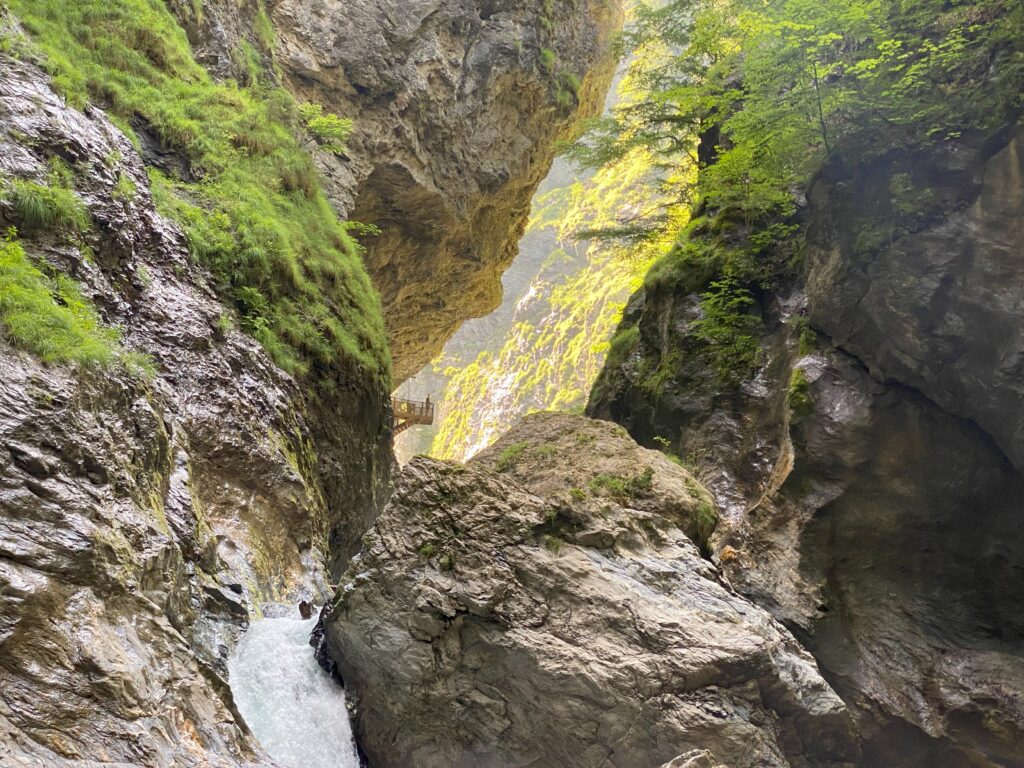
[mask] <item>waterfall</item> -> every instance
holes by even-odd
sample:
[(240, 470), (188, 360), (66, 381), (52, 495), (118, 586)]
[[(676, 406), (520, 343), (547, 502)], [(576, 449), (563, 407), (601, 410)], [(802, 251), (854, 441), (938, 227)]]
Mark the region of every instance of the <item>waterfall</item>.
[(348, 715), (344, 690), (317, 664), (308, 641), (316, 622), (316, 617), (308, 620), (297, 618), (265, 618), (254, 621), (239, 642), (228, 664), (230, 686), (238, 709), (264, 749), (283, 768), (359, 768)]

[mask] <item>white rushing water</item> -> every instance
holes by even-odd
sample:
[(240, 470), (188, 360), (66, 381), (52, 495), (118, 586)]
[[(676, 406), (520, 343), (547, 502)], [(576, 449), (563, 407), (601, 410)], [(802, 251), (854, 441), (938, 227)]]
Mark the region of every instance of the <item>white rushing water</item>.
[(237, 707), (263, 748), (284, 768), (358, 768), (359, 764), (354, 745), (343, 690), (317, 663), (308, 641), (316, 622), (316, 617), (309, 620), (297, 618), (267, 618), (254, 621), (243, 636), (228, 663), (230, 685)]

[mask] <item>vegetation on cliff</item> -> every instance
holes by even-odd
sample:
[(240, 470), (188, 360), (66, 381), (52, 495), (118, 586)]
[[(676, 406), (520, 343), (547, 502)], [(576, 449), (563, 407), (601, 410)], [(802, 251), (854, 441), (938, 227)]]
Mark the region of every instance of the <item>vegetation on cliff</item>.
[[(625, 41), (635, 58), (629, 75), (645, 96), (620, 106), (612, 115), (595, 123), (588, 139), (573, 150), (575, 159), (599, 168), (643, 147), (665, 168), (700, 168), (692, 184), (677, 189), (680, 201), (692, 207), (693, 219), (684, 226), (658, 213), (631, 220), (629, 230), (608, 234), (636, 238), (672, 233), (677, 245), (647, 274), (647, 288), (702, 293), (703, 318), (693, 333), (722, 379), (737, 382), (750, 374), (757, 362), (757, 298), (796, 270), (800, 262), (802, 191), (827, 156), (849, 156), (864, 160), (975, 135), (983, 136), (1016, 119), (1024, 90), (1024, 8), (1011, 0), (813, 0), (784, 0), (768, 4), (746, 0), (672, 0), (658, 9), (643, 8)], [(916, 211), (928, 202), (914, 198), (912, 180), (892, 190), (894, 209)], [(897, 225), (914, 220), (908, 213)]]
[(652, 173), (651, 156), (639, 149), (591, 176), (553, 187), (536, 197), (528, 233), (521, 248), (547, 251), (547, 259), (521, 296), (509, 297), (516, 305), (511, 321), (495, 347), (464, 354), (453, 343), (434, 364), (435, 370), (446, 381), (439, 411), (441, 416), (428, 453), (441, 458), (464, 459), (487, 445), (525, 414), (538, 410), (582, 411), (590, 388), (610, 353), (609, 339), (620, 321), (626, 300), (641, 285), (644, 272), (671, 242), (656, 237), (627, 247), (610, 239), (580, 240), (591, 233), (617, 228), (622, 219), (662, 202), (648, 198), (647, 176)]
[(150, 364), (145, 356), (121, 349), (119, 331), (103, 324), (92, 304), (84, 297), (76, 281), (59, 273), (47, 274), (28, 257), (12, 231), (0, 241), (0, 322), (8, 339), (16, 345), (33, 353), (46, 363), (75, 363), (86, 366), (103, 365), (120, 362), (130, 371), (150, 372)]
[(338, 371), (356, 366), (387, 385), (390, 366), (379, 299), (368, 278), (349, 224), (339, 221), (324, 194), (312, 160), (302, 143), (315, 140), (328, 151), (340, 151), (350, 124), (311, 105), (300, 105), (261, 68), (272, 60), (272, 30), (258, 24), (255, 44), (245, 43), (239, 57), (248, 64), (248, 84), (216, 81), (194, 60), (185, 34), (164, 3), (157, 0), (11, 0), (8, 5), (30, 37), (30, 45), (8, 35), (2, 47), (8, 53), (35, 58), (53, 77), (53, 85), (72, 105), (82, 108), (91, 102), (103, 107), (140, 148), (140, 136), (179, 156), (182, 168), (177, 174), (151, 169), (152, 191), (160, 211), (176, 220), (186, 232), (194, 259), (209, 270), (215, 289), (238, 316), (242, 328), (258, 340), (279, 366), (328, 390), (338, 381)]

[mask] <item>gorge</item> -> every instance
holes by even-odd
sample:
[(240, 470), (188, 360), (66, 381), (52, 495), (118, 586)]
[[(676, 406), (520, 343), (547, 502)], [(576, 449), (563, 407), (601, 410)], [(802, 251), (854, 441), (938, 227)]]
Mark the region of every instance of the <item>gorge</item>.
[[(1024, 767), (1024, 103), (1024, 7), (1012, 0), (674, 0), (652, 4), (581, 0), (0, 0), (0, 765), (45, 766), (754, 768)], [(394, 442), (391, 394), (434, 395), (445, 418), (432, 438)]]

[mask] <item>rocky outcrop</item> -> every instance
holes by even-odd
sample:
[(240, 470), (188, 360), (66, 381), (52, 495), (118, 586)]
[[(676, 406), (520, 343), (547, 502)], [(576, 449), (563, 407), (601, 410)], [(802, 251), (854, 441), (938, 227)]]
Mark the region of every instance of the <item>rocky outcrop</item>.
[[(353, 374), (337, 398), (312, 402), (272, 364), (254, 341), (217, 323), (223, 309), (190, 259), (182, 233), (155, 211), (143, 162), (128, 139), (98, 110), (75, 111), (50, 89), (46, 75), (32, 66), (0, 55), (0, 171), (9, 178), (42, 179), (53, 156), (75, 169), (75, 193), (88, 209), (93, 226), (76, 245), (47, 231), (21, 237), (31, 256), (78, 280), (109, 323), (121, 326), (127, 345), (152, 356), (156, 377), (46, 365), (0, 340), (0, 761), (5, 765), (81, 765), (83, 761), (139, 766), (230, 766), (269, 763), (234, 712), (223, 666), (234, 637), (262, 600), (309, 598), (329, 582), (323, 568), (331, 545), (342, 559), (368, 524), (390, 468), (386, 394)], [(123, 178), (131, 179), (133, 195), (114, 193)], [(0, 220), (12, 213), (0, 204)]]
[(707, 511), (707, 494), (686, 471), (657, 452), (639, 449), (617, 425), (559, 414), (534, 414), (467, 466), (418, 457), (403, 470), (390, 504), (365, 539), (361, 555), (350, 567), (326, 626), (328, 645), (356, 702), (358, 735), (374, 766), (520, 765), (582, 767), (659, 765), (808, 766), (850, 765), (858, 754), (845, 707), (819, 675), (811, 658), (778, 622), (734, 593), (683, 532), (699, 530)]
[[(884, 158), (869, 165), (830, 164), (809, 193), (816, 212), (810, 236), (808, 291), (812, 322), (868, 365), (875, 377), (894, 380), (916, 388), (950, 413), (975, 421), (991, 436), (1019, 470), (1024, 468), (1024, 293), (1020, 250), (1024, 235), (1024, 133), (1019, 132), (1006, 144), (1006, 137), (951, 143), (932, 153)], [(911, 188), (899, 196), (890, 192), (901, 180)]]
[[(580, 118), (599, 113), (616, 62), (607, 47), (622, 18), (618, 0), (554, 0), (548, 3), (506, 0), (278, 0), (267, 5), (274, 36), (272, 52), (286, 85), (297, 95), (356, 121), (345, 155), (319, 157), (332, 201), (343, 216), (378, 227), (379, 235), (364, 238), (367, 266), (382, 297), (398, 383), (425, 366), (466, 318), (481, 316), (500, 305), (502, 272), (510, 265), (525, 227), (533, 193), (551, 165), (556, 140), (567, 138)], [(200, 21), (195, 20), (188, 2), (176, 3), (205, 62), (230, 73), (233, 52), (244, 36), (258, 43), (257, 3), (208, 4)]]
[[(807, 274), (760, 299), (762, 362), (755, 378), (725, 389), (704, 360), (691, 330), (699, 314), (697, 296), (656, 281), (634, 298), (623, 322), (636, 339), (614, 366), (607, 368), (593, 393), (589, 412), (621, 422), (643, 445), (667, 444), (695, 469), (718, 503), (721, 521), (710, 543), (714, 558), (738, 590), (788, 625), (815, 656), (827, 680), (858, 715), (866, 766), (1019, 766), (1024, 753), (1021, 662), (1024, 632), (1020, 617), (1024, 489), (1013, 446), (1021, 412), (1018, 381), (1010, 374), (1019, 359), (1021, 265), (1012, 253), (1021, 215), (1018, 152), (1007, 136), (927, 157), (892, 157), (866, 168), (853, 162), (824, 169), (811, 189)], [(652, 388), (649, 375), (672, 352), (668, 374)], [(921, 202), (924, 187), (937, 190)]]

